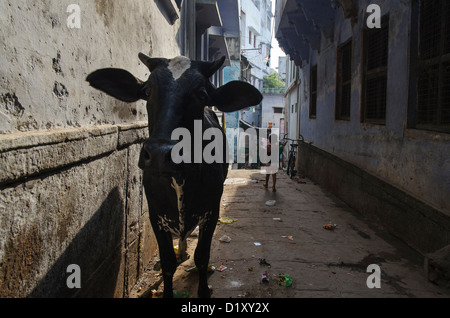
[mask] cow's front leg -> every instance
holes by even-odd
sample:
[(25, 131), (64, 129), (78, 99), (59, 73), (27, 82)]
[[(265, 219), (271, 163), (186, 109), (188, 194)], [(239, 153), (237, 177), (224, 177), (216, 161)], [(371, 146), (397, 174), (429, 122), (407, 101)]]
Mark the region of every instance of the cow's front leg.
[(207, 281), (207, 273), (209, 264), (211, 243), (218, 219), (219, 211), (210, 214), (207, 221), (203, 225), (200, 229), (197, 247), (196, 248), (194, 258), (195, 264), (198, 269), (199, 275), (198, 298), (210, 298), (211, 296)]
[(173, 246), (173, 239), (171, 233), (160, 229), (157, 223), (153, 221), (153, 218), (151, 218), (152, 222), (152, 226), (157, 240), (160, 256), (160, 260), (161, 266), (164, 282), (164, 291), (163, 298), (173, 298), (173, 277), (175, 272), (177, 268), (177, 260), (175, 252)]
[[(175, 252), (173, 246), (172, 235), (168, 232), (164, 232), (159, 235), (165, 237), (161, 239), (157, 239), (159, 248), (160, 256), (161, 267), (163, 275), (164, 281), (164, 291), (163, 298), (173, 298), (173, 277), (177, 268), (177, 261)], [(158, 235), (154, 234), (158, 237)]]

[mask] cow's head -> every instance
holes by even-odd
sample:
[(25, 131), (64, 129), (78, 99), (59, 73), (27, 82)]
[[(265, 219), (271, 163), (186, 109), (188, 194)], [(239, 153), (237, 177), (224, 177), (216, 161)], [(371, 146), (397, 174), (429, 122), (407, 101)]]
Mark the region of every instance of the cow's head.
[(149, 137), (142, 150), (139, 166), (144, 169), (163, 171), (177, 169), (171, 160), (171, 151), (176, 142), (171, 140), (172, 131), (177, 128), (186, 128), (192, 132), (195, 120), (202, 120), (205, 106), (215, 106), (223, 112), (232, 112), (259, 104), (262, 99), (261, 93), (250, 84), (239, 81), (233, 81), (217, 89), (208, 79), (219, 70), (224, 63), (225, 57), (214, 62), (192, 61), (185, 57), (177, 57), (173, 59), (157, 58), (152, 58), (140, 53), (139, 58), (150, 70), (150, 76), (145, 82), (138, 79), (127, 71), (120, 69), (111, 68), (98, 70), (89, 75), (87, 79), (91, 86), (104, 92), (124, 102), (135, 102), (142, 99), (147, 101), (147, 108), (149, 120)]

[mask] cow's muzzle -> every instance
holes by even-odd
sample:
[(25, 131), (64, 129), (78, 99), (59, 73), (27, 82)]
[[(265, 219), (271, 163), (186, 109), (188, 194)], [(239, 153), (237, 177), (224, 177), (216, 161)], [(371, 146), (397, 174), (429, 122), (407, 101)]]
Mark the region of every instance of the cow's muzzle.
[(138, 166), (143, 170), (150, 171), (154, 174), (165, 175), (170, 175), (179, 174), (188, 171), (196, 171), (201, 168), (201, 164), (195, 164), (182, 162), (180, 163), (175, 163), (172, 156), (172, 151), (176, 141), (162, 141), (149, 139), (144, 144), (141, 151)]
[(179, 167), (172, 162), (171, 155), (174, 144), (171, 142), (166, 142), (158, 140), (151, 140), (151, 139), (144, 143), (142, 148), (139, 160), (139, 167), (144, 170), (153, 170), (162, 172), (166, 171), (175, 170)]

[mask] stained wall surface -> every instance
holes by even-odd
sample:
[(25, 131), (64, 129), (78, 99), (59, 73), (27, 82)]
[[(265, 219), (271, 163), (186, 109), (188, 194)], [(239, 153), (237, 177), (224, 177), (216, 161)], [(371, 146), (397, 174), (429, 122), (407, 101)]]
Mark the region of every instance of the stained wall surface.
[[(179, 35), (180, 21), (171, 24), (154, 1), (130, 0), (77, 0), (75, 9), (68, 6), (74, 2), (50, 0), (36, 1), (0, 1), (0, 165), (0, 297), (125, 297), (133, 286), (157, 248), (149, 222), (145, 196), (142, 187), (142, 173), (137, 166), (141, 145), (147, 136), (147, 113), (144, 101), (130, 104), (120, 102), (91, 88), (85, 80), (87, 75), (98, 68), (113, 67), (126, 69), (144, 81), (150, 72), (138, 59), (138, 53), (171, 58), (180, 54)], [(77, 264), (81, 271), (81, 289), (67, 287), (68, 265)], [(79, 28), (70, 28), (67, 24), (76, 25), (79, 12)]]

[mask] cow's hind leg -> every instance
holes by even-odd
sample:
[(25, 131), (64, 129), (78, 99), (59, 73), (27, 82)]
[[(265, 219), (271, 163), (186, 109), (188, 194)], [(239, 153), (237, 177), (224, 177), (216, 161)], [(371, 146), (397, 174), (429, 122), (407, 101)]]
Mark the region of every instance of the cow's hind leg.
[(207, 281), (207, 273), (209, 264), (211, 243), (217, 222), (219, 212), (217, 211), (216, 213), (212, 213), (209, 218), (200, 229), (197, 247), (196, 248), (194, 258), (195, 264), (198, 269), (199, 276), (198, 297), (201, 298), (210, 298), (211, 296)]
[(178, 263), (182, 263), (189, 259), (189, 255), (187, 253), (187, 240), (185, 239), (180, 238), (178, 246), (179, 246), (177, 257), (177, 261)]

